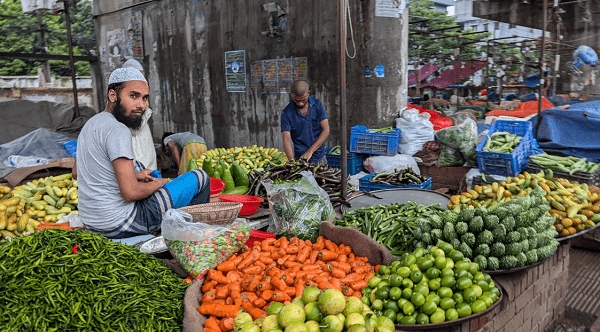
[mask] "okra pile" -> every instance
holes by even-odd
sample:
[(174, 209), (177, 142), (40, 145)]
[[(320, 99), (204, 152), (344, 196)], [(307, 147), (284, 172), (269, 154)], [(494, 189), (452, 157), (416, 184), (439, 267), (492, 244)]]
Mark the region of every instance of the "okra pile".
[(142, 253), (136, 248), (113, 242), (100, 235), (82, 231), (71, 231), (56, 229), (48, 229), (28, 236), (0, 242), (0, 279), (2, 283), (0, 290), (0, 325), (4, 331), (180, 331), (183, 314), (182, 301), (186, 286), (168, 267), (151, 255)]
[(483, 151), (503, 153), (512, 153), (521, 141), (523, 137), (507, 132), (495, 132), (492, 134), (487, 136), (487, 141), (483, 149)]

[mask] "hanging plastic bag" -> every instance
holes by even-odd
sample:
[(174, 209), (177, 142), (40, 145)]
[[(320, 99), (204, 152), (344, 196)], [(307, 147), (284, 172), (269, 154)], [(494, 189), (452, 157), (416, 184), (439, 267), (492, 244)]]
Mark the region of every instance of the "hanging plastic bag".
[(477, 166), (476, 153), (478, 135), (476, 122), (469, 118), (461, 123), (461, 124), (440, 130), (435, 133), (437, 139), (442, 145), (442, 152), (438, 162), (439, 166), (454, 166), (462, 164), (466, 161), (470, 166)]
[(423, 148), (423, 144), (434, 139), (434, 126), (429, 120), (429, 114), (425, 113), (419, 114), (418, 110), (409, 108), (404, 110), (401, 114), (401, 117), (396, 119), (396, 128), (400, 129), (402, 134), (399, 146), (399, 153), (412, 156)]
[(177, 209), (169, 209), (164, 215), (161, 227), (164, 240), (172, 255), (187, 272), (193, 277), (199, 279), (210, 269), (225, 261), (234, 253), (241, 249), (250, 236), (250, 226), (242, 219), (237, 219), (232, 223), (221, 225), (211, 225), (203, 223), (192, 222), (192, 215)]
[(407, 168), (411, 168), (416, 173), (420, 175), (420, 170), (417, 162), (414, 157), (407, 155), (403, 154), (399, 154), (394, 156), (372, 156), (366, 159), (363, 164), (366, 169), (371, 173), (383, 173), (381, 172), (394, 173), (400, 171)]
[(319, 187), (312, 173), (305, 171), (300, 173), (303, 177), (296, 183), (287, 183), (275, 184), (270, 180), (264, 181), (263, 184), (266, 188), (269, 199), (269, 205), (274, 211), (270, 216), (270, 223), (267, 231), (278, 236), (294, 237), (315, 242), (318, 236), (321, 222), (333, 219), (335, 216), (335, 212), (326, 191)]

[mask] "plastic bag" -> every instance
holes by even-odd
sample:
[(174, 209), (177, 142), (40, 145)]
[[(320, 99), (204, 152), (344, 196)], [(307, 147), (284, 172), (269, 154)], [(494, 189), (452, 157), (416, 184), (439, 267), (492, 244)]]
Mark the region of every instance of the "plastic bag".
[(429, 120), (429, 114), (425, 113), (419, 114), (419, 111), (415, 109), (406, 109), (401, 113), (401, 117), (396, 119), (396, 128), (400, 129), (402, 134), (399, 146), (399, 153), (412, 156), (419, 151), (422, 150), (423, 144), (434, 139), (434, 129), (433, 125)]
[(437, 131), (435, 135), (442, 145), (442, 150), (438, 164), (440, 166), (451, 166), (462, 165), (465, 161), (473, 166), (477, 165), (476, 154), (477, 143), (478, 135), (476, 122), (469, 118), (468, 118), (459, 125), (454, 126)]
[(268, 194), (270, 207), (272, 207), (274, 212), (270, 216), (270, 223), (267, 231), (280, 236), (293, 237), (297, 237), (304, 240), (309, 240), (314, 243), (318, 236), (321, 222), (335, 218), (335, 212), (326, 191), (319, 187), (312, 173), (304, 171), (300, 173), (303, 177), (296, 183), (290, 183), (274, 184), (270, 179), (263, 182)]
[(177, 209), (169, 209), (164, 215), (161, 227), (164, 240), (172, 255), (179, 263), (193, 278), (200, 279), (210, 269), (225, 261), (234, 253), (241, 249), (250, 236), (250, 226), (244, 221), (237, 219), (231, 223), (223, 225), (211, 225), (203, 223), (192, 222), (192, 215)]
[(371, 173), (380, 173), (385, 172), (390, 173), (394, 173), (399, 171), (410, 167), (416, 173), (420, 175), (420, 170), (418, 166), (417, 161), (412, 156), (403, 154), (399, 154), (394, 156), (372, 156), (366, 159), (366, 160), (363, 164), (366, 169)]

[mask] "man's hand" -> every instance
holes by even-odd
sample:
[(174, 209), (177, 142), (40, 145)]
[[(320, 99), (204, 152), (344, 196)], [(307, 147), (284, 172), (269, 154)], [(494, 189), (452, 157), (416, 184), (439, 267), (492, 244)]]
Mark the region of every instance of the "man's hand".
[(313, 153), (308, 151), (304, 153), (300, 158), (301, 159), (306, 159), (308, 161), (310, 160), (313, 154)]
[(148, 169), (146, 169), (136, 173), (135, 172), (136, 178), (139, 182), (143, 182), (148, 183), (146, 182), (151, 182), (156, 179), (149, 174), (152, 173), (152, 170)]

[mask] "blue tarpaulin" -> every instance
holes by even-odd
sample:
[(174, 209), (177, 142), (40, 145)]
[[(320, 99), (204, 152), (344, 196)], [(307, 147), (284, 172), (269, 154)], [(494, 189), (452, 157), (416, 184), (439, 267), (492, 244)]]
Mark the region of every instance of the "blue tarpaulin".
[(542, 114), (542, 119), (539, 130), (537, 134), (535, 129), (537, 124), (537, 115), (530, 119), (533, 125), (534, 136), (537, 140), (539, 145), (543, 150), (548, 151), (560, 152), (577, 157), (584, 157), (591, 161), (600, 162), (600, 101), (593, 101), (575, 104), (564, 110), (557, 108), (545, 110)]

